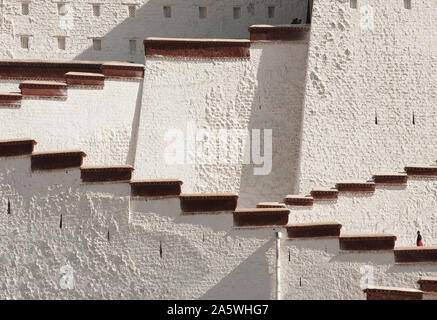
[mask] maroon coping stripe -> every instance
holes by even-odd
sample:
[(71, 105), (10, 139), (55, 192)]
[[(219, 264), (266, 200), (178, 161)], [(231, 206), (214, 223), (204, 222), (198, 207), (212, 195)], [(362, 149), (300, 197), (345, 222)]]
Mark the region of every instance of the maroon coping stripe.
[(0, 104), (15, 104), (19, 103), (22, 99), (22, 95), (18, 93), (0, 93)]
[(254, 25), (250, 27), (249, 26), (250, 38), (251, 41), (273, 41), (277, 40), (286, 41), (309, 40), (310, 36), (311, 25), (292, 25), (282, 26), (260, 25)]
[(261, 202), (256, 205), (256, 208), (286, 208), (286, 205), (284, 203), (274, 202)]
[(243, 209), (237, 210), (233, 212), (233, 216), (234, 226), (238, 227), (259, 226), (271, 226), (278, 225), (283, 226), (288, 223), (288, 218), (290, 210), (286, 208), (253, 208), (251, 209)]
[(399, 247), (394, 250), (395, 263), (437, 263), (437, 246), (427, 246), (425, 247)]
[(103, 74), (93, 73), (70, 72), (69, 72), (65, 74), (65, 80), (68, 86), (84, 86), (103, 87), (104, 85), (104, 81), (105, 77)]
[(315, 200), (311, 197), (303, 196), (297, 196), (289, 195), (284, 198), (284, 202), (286, 205), (295, 206), (313, 206), (313, 201)]
[(150, 180), (132, 181), (131, 184), (131, 196), (146, 197), (178, 197), (181, 192), (181, 185), (184, 183), (180, 180), (176, 179), (148, 179)]
[(418, 284), (419, 284), (422, 291), (429, 292), (437, 293), (437, 277), (422, 277), (422, 278), (418, 280)]
[(338, 198), (338, 190), (336, 189), (325, 189), (327, 190), (319, 189), (315, 189), (311, 191), (311, 195), (314, 200), (337, 200)]
[(86, 155), (84, 152), (75, 150), (73, 151), (46, 152), (41, 152), (32, 154), (31, 159), (31, 170), (54, 170), (59, 169), (78, 168), (83, 164), (83, 159)]
[(84, 72), (101, 73), (101, 63), (97, 62), (77, 61), (52, 61), (30, 60), (0, 60), (0, 79), (31, 79), (54, 80), (63, 80), (66, 73), (71, 72)]
[(144, 42), (145, 53), (146, 57), (156, 56), (179, 57), (213, 58), (224, 58), (228, 57), (239, 58), (246, 58), (250, 57), (250, 41), (246, 40), (229, 40), (225, 39), (221, 40), (205, 39), (188, 39), (166, 38), (147, 38)]
[(404, 169), (408, 176), (437, 176), (437, 166), (406, 166)]
[(128, 165), (123, 165), (119, 166), (103, 166), (81, 167), (81, 177), (82, 181), (90, 183), (95, 182), (95, 183), (102, 182), (129, 182), (132, 177), (133, 167)]
[(366, 294), (368, 300), (422, 300), (423, 296), (423, 292), (418, 290), (411, 290), (399, 288), (381, 287), (370, 287), (372, 288), (367, 288), (363, 290)]
[(35, 140), (31, 139), (12, 139), (8, 140), (4, 140), (0, 141), (0, 157), (18, 156), (25, 155), (29, 155), (33, 153), (34, 147), (37, 143)]
[(234, 194), (229, 194), (225, 193), (223, 194), (184, 194), (180, 195), (180, 202), (181, 210), (185, 213), (196, 213), (229, 211), (233, 211), (237, 208), (238, 195)]
[(73, 60), (65, 61), (53, 61), (31, 60), (0, 60), (0, 79), (15, 79), (24, 80), (28, 79), (37, 80), (64, 80), (65, 73), (72, 72), (95, 73), (103, 74), (107, 77), (128, 78), (140, 78), (144, 76), (144, 65), (121, 62), (97, 62)]
[(340, 249), (343, 250), (393, 250), (395, 245), (396, 236), (389, 234), (357, 234), (353, 235), (341, 235), (339, 239), (340, 245)]
[(22, 96), (29, 96), (50, 97), (63, 97), (67, 96), (67, 84), (61, 82), (45, 81), (24, 81), (20, 83), (19, 87), (21, 91)]
[(408, 179), (408, 175), (406, 174), (376, 174), (372, 176), (372, 177), (375, 183), (375, 184), (384, 185), (404, 185), (407, 183)]
[(342, 225), (336, 222), (325, 222), (323, 223), (313, 223), (295, 224), (286, 226), (287, 232), (289, 238), (307, 238), (328, 237), (340, 237), (340, 232)]

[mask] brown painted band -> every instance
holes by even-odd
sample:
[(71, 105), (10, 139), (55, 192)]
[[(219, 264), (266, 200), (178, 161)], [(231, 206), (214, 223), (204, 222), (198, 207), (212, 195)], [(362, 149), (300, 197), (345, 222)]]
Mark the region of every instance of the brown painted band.
[(128, 166), (124, 167), (107, 167), (85, 168), (81, 168), (81, 178), (83, 182), (113, 182), (130, 181), (132, 177), (133, 168)]
[(435, 167), (418, 167), (408, 166), (404, 168), (405, 172), (410, 176), (436, 176), (437, 174), (437, 166)]
[(181, 188), (182, 182), (180, 181), (176, 181), (172, 182), (167, 182), (163, 183), (155, 182), (131, 182), (131, 196), (148, 197), (158, 197), (179, 196), (181, 192)]
[(100, 86), (98, 87), (104, 86), (104, 76), (100, 74), (92, 75), (82, 75), (67, 73), (65, 76), (65, 80), (68, 86)]
[(286, 198), (288, 197), (284, 198), (284, 202), (286, 205), (295, 206), (312, 206), (314, 201), (315, 200), (311, 197), (293, 198)]
[(365, 289), (364, 291), (366, 292), (367, 300), (422, 300), (423, 296), (423, 292), (415, 292), (397, 291), (393, 291), (395, 290), (390, 291), (374, 289)]
[(191, 198), (181, 197), (180, 202), (181, 210), (188, 213), (201, 212), (199, 213), (206, 212), (233, 211), (237, 208), (238, 196), (228, 197), (219, 198), (221, 197), (213, 198)]
[(329, 190), (325, 191), (317, 190), (312, 190), (311, 193), (312, 198), (315, 200), (334, 200), (338, 199), (338, 191), (336, 190)]
[(68, 62), (48, 61), (40, 61), (24, 60), (20, 61), (0, 60), (0, 79), (27, 79), (50, 80), (63, 80), (66, 73), (71, 72), (96, 73), (103, 73), (106, 77), (131, 78), (144, 77), (144, 67), (145, 66), (125, 63), (105, 63), (97, 62), (75, 61)]
[(101, 68), (103, 73), (105, 77), (124, 78), (143, 78), (144, 76), (144, 67), (141, 66), (137, 67), (118, 65), (107, 65), (103, 64)]
[(0, 157), (18, 156), (25, 155), (31, 155), (34, 149), (34, 145), (37, 143), (33, 140), (18, 140), (14, 141), (0, 141)]
[(70, 78), (66, 78), (66, 82), (68, 86), (88, 86), (103, 87), (104, 85), (104, 80), (96, 79), (86, 79)]
[(212, 58), (230, 57), (241, 58), (246, 58), (250, 57), (250, 42), (246, 41), (211, 41), (164, 39), (144, 39), (145, 56), (149, 57), (154, 56), (181, 57)]
[(424, 250), (416, 249), (411, 250), (407, 249), (397, 249), (394, 251), (395, 259), (395, 263), (424, 263), (428, 262), (433, 263), (437, 262), (437, 248), (433, 249), (422, 249)]
[(250, 41), (290, 41), (305, 40), (309, 40), (310, 34), (310, 25), (300, 26), (295, 26), (292, 25), (288, 26), (253, 26), (249, 27), (250, 37)]
[(285, 204), (283, 203), (258, 203), (256, 206), (256, 208), (261, 208), (259, 209), (266, 208), (285, 208)]
[(374, 174), (373, 179), (376, 184), (385, 184), (402, 185), (406, 184), (408, 180), (408, 176), (406, 175), (375, 175)]
[(394, 236), (390, 236), (388, 237), (380, 237), (370, 238), (372, 237), (364, 238), (344, 238), (340, 237), (339, 241), (341, 250), (393, 250), (395, 245), (396, 237)]
[(66, 88), (28, 88), (22, 87), (21, 90), (22, 96), (29, 96), (50, 97), (63, 97), (67, 96), (67, 92)]
[(375, 184), (373, 183), (337, 183), (336, 185), (336, 189), (340, 192), (369, 192), (371, 193), (375, 191)]
[(54, 80), (64, 80), (64, 75), (68, 72), (89, 72), (100, 73), (100, 63), (70, 63), (42, 61), (10, 61), (4, 60), (0, 62), (0, 79), (31, 79)]
[(326, 225), (300, 226), (293, 226), (287, 227), (287, 233), (289, 238), (303, 238), (326, 237), (336, 237), (340, 236), (341, 224), (329, 224), (331, 225)]
[(22, 99), (22, 95), (20, 94), (11, 94), (3, 93), (5, 94), (0, 94), (0, 104), (14, 104), (19, 103)]
[(234, 211), (233, 216), (234, 226), (240, 227), (255, 226), (271, 226), (278, 225), (285, 226), (288, 222), (289, 210), (285, 209), (261, 209), (252, 211), (248, 210), (240, 211)]
[(73, 168), (78, 168), (82, 165), (84, 156), (86, 155), (82, 152), (78, 151), (76, 152), (54, 153), (49, 153), (33, 154), (31, 157), (31, 170), (51, 170)]
[(437, 280), (433, 281), (425, 280), (420, 279), (418, 282), (422, 291), (426, 292), (430, 292), (437, 293)]

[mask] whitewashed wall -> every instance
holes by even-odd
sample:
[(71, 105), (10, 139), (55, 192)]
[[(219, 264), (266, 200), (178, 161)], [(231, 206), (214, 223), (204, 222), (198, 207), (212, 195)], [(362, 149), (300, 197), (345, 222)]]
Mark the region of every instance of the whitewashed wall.
[[(104, 89), (76, 88), (68, 88), (68, 96), (66, 100), (52, 99), (41, 99), (30, 97), (24, 97), (20, 107), (12, 107), (8, 106), (0, 107), (0, 118), (2, 122), (0, 129), (0, 139), (21, 138), (29, 137), (39, 142), (36, 146), (36, 151), (47, 151), (79, 149), (85, 152), (87, 156), (84, 160), (84, 164), (102, 165), (133, 164), (135, 156), (136, 135), (141, 105), (142, 81), (105, 79)], [(0, 84), (0, 91), (17, 91), (19, 81), (7, 80)]]
[[(240, 195), (239, 206), (255, 205), (258, 201), (282, 199), (283, 195), (294, 191), (296, 186), (300, 140), (302, 107), (303, 103), (307, 50), (307, 42), (269, 42), (269, 43), (251, 43), (250, 59), (197, 59), (146, 58), (145, 69), (144, 90), (137, 152), (135, 176), (168, 177), (178, 177), (184, 181), (184, 192), (236, 192)], [(254, 168), (263, 166), (251, 164), (243, 165), (243, 148), (235, 152), (228, 144), (226, 151), (225, 163), (197, 164), (186, 161), (182, 164), (172, 164), (165, 160), (165, 154), (172, 142), (164, 140), (166, 133), (173, 129), (181, 130), (184, 135), (180, 143), (185, 145), (183, 150), (187, 156), (194, 139), (189, 136), (189, 124), (200, 129), (218, 130), (249, 129), (272, 129), (272, 169), (268, 175), (254, 175)], [(231, 156), (236, 156), (239, 160), (236, 165), (231, 162)]]
[[(0, 159), (0, 262), (0, 298), (5, 299), (219, 299), (273, 299), (274, 255), (273, 231), (269, 230), (258, 230), (246, 231), (232, 230), (232, 214), (181, 216), (178, 199), (159, 200), (155, 201), (135, 200), (130, 201), (128, 184), (80, 184), (79, 169), (42, 172), (30, 172), (30, 157)], [(71, 288), (64, 282), (68, 268), (73, 271), (74, 281)]]
[[(152, 200), (129, 199), (129, 184), (80, 184), (79, 169), (42, 172), (30, 172), (30, 157), (0, 158), (0, 205), (5, 214), (0, 215), (0, 282), (2, 299), (187, 299), (273, 299), (275, 295), (275, 255), (274, 232), (271, 228), (247, 230), (232, 229), (232, 216), (228, 214), (181, 215), (178, 199)], [(284, 299), (365, 299), (360, 287), (363, 265), (373, 268), (374, 285), (414, 287), (421, 276), (435, 276), (437, 272), (433, 265), (422, 264), (394, 265), (393, 252), (340, 252), (337, 239), (305, 240), (292, 240), (282, 239), (281, 244), (281, 288)], [(67, 269), (73, 270), (73, 283), (65, 282)]]
[[(314, 186), (333, 186), (338, 179), (356, 178), (369, 179), (373, 173), (402, 171), (406, 164), (434, 164), (437, 157), (436, 144), (436, 67), (437, 42), (436, 38), (437, 2), (422, 0), (412, 1), (412, 9), (404, 9), (404, 1), (392, 0), (386, 1), (358, 0), (358, 9), (350, 9), (350, 1), (314, 0), (310, 48), (307, 77), (306, 98), (302, 140), (300, 192), (307, 192)], [(364, 17), (372, 15), (368, 12), (373, 12), (374, 29)], [(413, 112), (415, 121), (413, 125)]]
[(281, 255), (282, 272), (281, 285), (284, 299), (290, 299), (357, 300), (366, 299), (366, 294), (361, 290), (369, 285), (367, 279), (373, 279), (373, 286), (385, 286), (407, 288), (419, 288), (417, 281), (424, 276), (437, 276), (437, 270), (434, 264), (414, 264), (394, 265), (394, 255), (392, 251), (340, 251), (338, 239), (308, 239), (306, 240), (283, 240)]
[[(68, 2), (66, 14), (62, 16), (58, 13), (57, 1), (47, 0), (30, 0), (29, 15), (22, 15), (21, 1), (3, 0), (1, 4), (0, 33), (0, 58), (75, 59), (134, 61), (142, 63), (144, 54), (142, 40), (149, 37), (248, 38), (248, 26), (255, 24), (288, 24), (295, 18), (306, 20), (307, 0), (241, 0), (230, 2), (225, 0), (179, 1), (148, 0), (130, 1), (100, 1), (77, 0)], [(22, 49), (20, 40), (21, 35), (30, 36), (30, 49)], [(102, 51), (95, 51), (92, 47), (92, 38), (102, 38)], [(136, 18), (129, 17), (127, 3), (137, 3)], [(91, 3), (101, 3), (101, 17), (94, 17)], [(66, 36), (66, 50), (58, 49), (57, 37)], [(172, 6), (172, 18), (163, 18), (163, 6)], [(204, 20), (199, 18), (199, 6), (207, 6), (207, 16)], [(233, 19), (233, 6), (241, 6), (241, 18)], [(128, 40), (137, 40), (136, 52), (131, 52)], [(274, 18), (268, 17), (268, 6), (276, 6)]]
[[(0, 130), (1, 139), (30, 137), (38, 141), (37, 151), (69, 149), (80, 149), (88, 154), (83, 163), (90, 165), (130, 164), (135, 166), (134, 175), (136, 179), (147, 178), (178, 178), (184, 181), (183, 192), (237, 192), (240, 196), (240, 206), (252, 206), (261, 201), (280, 200), (286, 194), (296, 192), (297, 188), (302, 109), (303, 103), (308, 42), (283, 42), (251, 43), (250, 59), (199, 59), (146, 58), (144, 82), (124, 80), (106, 79), (104, 89), (69, 88), (67, 100), (24, 98), (19, 108), (0, 107), (0, 115), (5, 124)], [(232, 129), (258, 129), (264, 142), (264, 129), (272, 129), (272, 156), (268, 155), (262, 164), (255, 164), (253, 156), (249, 164), (243, 164), (243, 145), (235, 152), (232, 144), (226, 145), (224, 163), (217, 161), (207, 164), (192, 164), (188, 162), (182, 165), (169, 164), (165, 159), (165, 153), (170, 144), (164, 137), (170, 129), (181, 129), (184, 135), (185, 150), (187, 156), (194, 137), (190, 139), (186, 129), (192, 126), (200, 129), (225, 130), (232, 136)], [(18, 91), (19, 81), (3, 80), (0, 84), (0, 91)], [(264, 147), (257, 143), (263, 155)], [(264, 167), (264, 172), (254, 172)]]

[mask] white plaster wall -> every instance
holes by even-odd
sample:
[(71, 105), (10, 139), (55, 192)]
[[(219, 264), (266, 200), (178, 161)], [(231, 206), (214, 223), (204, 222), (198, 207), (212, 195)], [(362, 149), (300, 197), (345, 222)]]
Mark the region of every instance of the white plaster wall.
[[(275, 256), (274, 235), (271, 229), (257, 230), (232, 230), (232, 214), (228, 213), (220, 214), (208, 214), (182, 215), (179, 206), (179, 199), (154, 201), (134, 200), (132, 204), (131, 223), (142, 230), (138, 237), (133, 256), (147, 248), (149, 254), (143, 258), (138, 268), (142, 270), (148, 270), (147, 274), (152, 278), (148, 284), (153, 292), (151, 299), (274, 299)], [(162, 250), (162, 259), (158, 252), (160, 243)]]
[[(18, 161), (1, 159), (1, 175), (0, 190), (2, 211), (6, 209), (6, 198), (10, 204), (10, 214), (1, 214), (2, 235), (1, 240), (1, 271), (0, 285), (2, 289), (0, 294), (2, 298), (17, 299), (114, 298), (121, 296), (122, 291), (130, 291), (123, 285), (127, 280), (121, 262), (128, 259), (117, 251), (129, 233), (126, 228), (128, 216), (130, 188), (128, 184), (80, 185), (80, 173), (79, 169), (44, 172), (30, 172), (30, 159), (26, 157)], [(60, 283), (62, 276), (61, 268), (67, 265), (73, 266), (75, 283), (74, 290), (61, 290)], [(120, 291), (115, 292), (111, 289), (119, 284)], [(9, 174), (13, 166), (17, 172)], [(110, 232), (111, 240), (107, 240), (107, 232)]]
[[(435, 1), (418, 0), (413, 2), (411, 10), (405, 9), (403, 1), (393, 0), (386, 1), (360, 0), (358, 9), (351, 9), (349, 1), (314, 0), (310, 48), (307, 77), (306, 96), (303, 130), (300, 191), (304, 192), (317, 185), (333, 185), (339, 179), (356, 178), (369, 179), (373, 173), (402, 171), (405, 165), (413, 163), (435, 164), (436, 126), (436, 56), (437, 48), (436, 33), (437, 9)], [(361, 8), (370, 5), (373, 10), (374, 30), (362, 29), (365, 13), (360, 12)], [(411, 123), (414, 111), (415, 124)], [(375, 125), (375, 113), (379, 124)]]
[[(300, 141), (302, 107), (303, 103), (307, 50), (307, 42), (269, 42), (269, 43), (251, 43), (250, 59), (198, 59), (146, 58), (144, 89), (137, 153), (135, 178), (152, 177), (177, 177), (184, 181), (183, 192), (236, 192), (240, 195), (239, 206), (254, 205), (258, 202), (281, 198), (286, 194), (294, 191), (296, 187)], [(268, 175), (254, 175), (254, 168), (263, 166), (251, 164), (243, 165), (243, 146), (235, 153), (229, 143), (225, 151), (226, 155), (223, 164), (216, 160), (218, 156), (208, 164), (189, 162), (190, 146), (195, 143), (195, 138), (190, 136), (187, 126), (191, 124), (195, 128), (212, 130), (255, 129), (272, 129), (272, 169)], [(169, 150), (172, 141), (165, 141), (165, 134), (174, 128), (184, 133), (181, 142), (186, 157), (182, 164), (173, 164), (165, 160), (165, 152)], [(239, 162), (231, 163), (234, 155)]]
[[(11, 299), (273, 299), (275, 295), (275, 247), (273, 228), (249, 229), (233, 229), (231, 214), (181, 215), (178, 199), (147, 200), (136, 198), (131, 200), (129, 184), (81, 184), (79, 169), (42, 172), (30, 172), (30, 157), (0, 158), (0, 209), (5, 213), (0, 215), (0, 298)], [(422, 264), (394, 265), (393, 252), (339, 252), (338, 239), (283, 240), (281, 242), (281, 288), (284, 299), (364, 299), (360, 284), (362, 266), (373, 267), (374, 285), (417, 287), (416, 281), (423, 276), (436, 276), (437, 271), (434, 265)], [(61, 268), (68, 265), (73, 269), (74, 289), (66, 289), (60, 285), (64, 275)]]
[[(102, 4), (100, 17), (93, 17), (91, 2), (84, 0), (75, 0), (68, 3), (68, 13), (63, 16), (58, 15), (57, 1), (47, 0), (30, 0), (30, 14), (26, 16), (21, 15), (21, 1), (3, 0), (1, 4), (0, 35), (0, 58), (74, 59), (111, 60), (143, 62), (144, 51), (142, 45), (142, 40), (147, 37), (224, 38), (248, 38), (248, 27), (253, 24), (279, 24), (290, 23), (295, 18), (306, 20), (307, 0), (240, 0), (229, 2), (224, 0), (180, 1), (149, 0), (127, 1), (94, 1)], [(20, 42), (20, 35), (30, 35), (30, 49), (22, 49)], [(92, 50), (92, 40), (95, 36), (102, 39), (102, 51)], [(137, 4), (136, 17), (131, 19), (128, 15), (128, 2)], [(57, 36), (66, 36), (66, 50), (58, 49)], [(163, 18), (163, 6), (172, 6), (172, 18)], [(241, 6), (241, 19), (233, 20), (233, 6)], [(207, 18), (199, 19), (198, 6), (207, 6)], [(130, 52), (129, 40), (137, 39), (137, 52)], [(276, 6), (274, 18), (268, 18), (268, 8), (272, 5)]]
[(367, 299), (361, 287), (367, 287), (368, 283), (364, 278), (370, 275), (369, 269), (373, 274), (373, 286), (388, 286), (406, 288), (420, 288), (416, 281), (425, 276), (435, 276), (437, 272), (436, 264), (414, 264), (394, 265), (394, 255), (392, 251), (340, 251), (338, 239), (307, 239), (305, 240), (282, 240), (281, 260), (282, 268), (281, 288), (284, 299), (291, 299), (356, 300)]
[[(11, 299), (266, 299), (273, 298), (274, 254), (273, 230), (232, 230), (232, 214), (212, 214), (181, 216), (178, 199), (148, 201), (136, 199), (131, 201), (129, 185), (125, 183), (113, 184), (81, 184), (79, 169), (42, 172), (30, 172), (30, 157), (0, 159), (0, 204), (1, 208), (0, 225), (0, 297)], [(71, 266), (74, 273), (74, 289), (62, 289), (60, 282), (64, 275), (61, 268), (67, 265)], [(10, 214), (6, 213), (9, 202)]]
[[(135, 156), (135, 151), (139, 114), (141, 105), (142, 81), (105, 79), (104, 89), (93, 89), (82, 87), (68, 88), (68, 96), (66, 100), (52, 99), (41, 99), (29, 97), (24, 97), (20, 107), (0, 106), (0, 118), (2, 122), (0, 129), (0, 135), (1, 139), (30, 137), (38, 142), (35, 148), (36, 151), (55, 151), (77, 149), (84, 151), (87, 155), (83, 164), (104, 165), (133, 164)], [(11, 80), (0, 83), (0, 91), (7, 91), (20, 82)]]
[(436, 179), (418, 178), (410, 178), (406, 187), (377, 187), (374, 194), (340, 194), (337, 202), (327, 201), (315, 201), (312, 208), (299, 208), (290, 206), (291, 212), (288, 223), (319, 222), (335, 221), (342, 224), (342, 233), (389, 233), (397, 236), (396, 246), (416, 246), (417, 231), (421, 231), (425, 245), (437, 245), (437, 228), (436, 207), (437, 183)]

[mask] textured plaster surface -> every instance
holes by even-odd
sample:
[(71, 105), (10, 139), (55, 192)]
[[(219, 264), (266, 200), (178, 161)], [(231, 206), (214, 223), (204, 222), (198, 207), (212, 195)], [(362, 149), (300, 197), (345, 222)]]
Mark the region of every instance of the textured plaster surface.
[[(0, 297), (11, 299), (190, 299), (244, 299), (272, 299), (274, 268), (274, 249), (273, 232), (269, 230), (238, 231), (232, 229), (232, 214), (181, 216), (178, 199), (148, 201), (144, 200), (130, 200), (130, 189), (128, 184), (81, 184), (79, 169), (42, 172), (30, 172), (30, 157), (16, 158), (0, 159), (0, 236)], [(73, 269), (74, 283), (70, 289), (62, 286), (66, 265)]]
[[(147, 37), (218, 38), (249, 38), (248, 27), (254, 24), (289, 24), (296, 17), (305, 22), (307, 9), (307, 0), (239, 0), (235, 2), (207, 0), (201, 2), (191, 1), (178, 1), (171, 3), (161, 0), (120, 1), (116, 0), (91, 2), (87, 0), (80, 0), (67, 2), (64, 16), (58, 13), (57, 1), (47, 0), (30, 1), (29, 15), (21, 15), (21, 1), (3, 0), (0, 7), (0, 58), (72, 59), (111, 60), (143, 62), (144, 52), (141, 41)], [(30, 37), (30, 49), (21, 49), (20, 38), (23, 34)], [(92, 38), (102, 39), (102, 47), (100, 51), (93, 50)], [(58, 49), (57, 36), (66, 37), (66, 50)], [(136, 16), (133, 18), (129, 16), (127, 4), (136, 4)], [(93, 16), (92, 4), (101, 3), (100, 16)], [(207, 15), (205, 19), (199, 19), (199, 6), (207, 6)], [(172, 6), (171, 18), (165, 18), (163, 14), (163, 6)], [(241, 18), (234, 19), (233, 6), (241, 7)], [(275, 6), (275, 15), (272, 19), (268, 17), (268, 6)], [(131, 51), (129, 40), (136, 40), (136, 51)]]
[[(84, 164), (105, 165), (132, 164), (134, 160), (136, 137), (136, 119), (139, 115), (141, 100), (141, 81), (106, 80), (103, 89), (76, 88), (68, 88), (68, 96), (66, 100), (23, 97), (20, 107), (0, 106), (0, 118), (2, 122), (0, 129), (1, 139), (20, 138), (31, 138), (37, 140), (36, 151), (55, 151), (75, 149), (80, 149), (88, 155), (84, 160)], [(0, 84), (0, 91), (7, 91), (7, 88), (20, 83), (11, 79)]]
[[(184, 181), (183, 192), (236, 192), (240, 195), (239, 206), (255, 205), (259, 201), (276, 199), (295, 189), (297, 176), (300, 141), (302, 107), (303, 103), (307, 52), (307, 43), (301, 42), (272, 42), (251, 44), (251, 59), (190, 59), (146, 58), (146, 69), (137, 153), (135, 177), (140, 177), (146, 173), (152, 177), (177, 177)], [(236, 150), (229, 137), (228, 143), (212, 148), (217, 152), (207, 164), (190, 161), (194, 144), (201, 151), (202, 143), (196, 143), (191, 127), (210, 130), (214, 133), (219, 133), (222, 129), (233, 137), (237, 135), (230, 130), (272, 129), (272, 170), (265, 175), (254, 175), (254, 168), (263, 166), (254, 163), (253, 156), (250, 164), (243, 164), (244, 155), (243, 138), (241, 137)], [(175, 164), (166, 160), (165, 155), (173, 145), (182, 145), (182, 164)], [(170, 140), (166, 140), (166, 134), (172, 130), (180, 130), (183, 139), (176, 139), (172, 135)], [(263, 141), (264, 131), (261, 131), (261, 141)], [(225, 156), (220, 158), (220, 149)], [(252, 154), (257, 149), (252, 148)], [(239, 161), (233, 163), (233, 158)]]
[[(185, 192), (231, 191), (241, 194), (240, 206), (281, 199), (285, 194), (310, 191), (313, 187), (330, 186), (348, 178), (369, 179), (373, 173), (399, 171), (408, 163), (434, 164), (435, 151), (436, 53), (435, 2), (414, 1), (412, 10), (404, 10), (402, 1), (359, 1), (359, 8), (369, 4), (374, 10), (374, 30), (364, 30), (360, 24), (363, 13), (349, 7), (349, 1), (317, 0), (314, 9), (308, 71), (306, 67), (307, 43), (252, 44), (250, 60), (147, 59), (144, 89), (136, 82), (105, 81), (105, 90), (69, 89), (67, 101), (25, 98), (19, 108), (0, 107), (1, 138), (31, 137), (39, 141), (37, 151), (79, 148), (87, 153), (86, 164), (136, 164), (136, 178), (182, 178)], [(274, 242), (272, 229), (250, 230), (232, 229), (231, 214), (181, 215), (178, 200), (154, 200), (130, 199), (129, 184), (81, 184), (79, 169), (31, 173), (29, 157), (0, 159), (0, 298), (37, 298), (251, 299), (274, 298)], [(363, 266), (373, 267), (374, 285), (416, 288), (420, 276), (436, 276), (437, 268), (430, 264), (394, 265), (393, 252), (339, 252), (337, 239), (282, 241), (281, 261), (282, 269), (281, 287), (285, 299), (365, 299), (361, 286)], [(133, 37), (125, 31), (138, 29), (117, 14), (120, 4), (104, 7), (99, 22), (89, 15), (89, 3), (78, 2), (74, 27), (67, 36), (67, 52), (56, 52), (53, 35), (62, 35), (53, 27), (56, 7), (52, 2), (42, 2), (30, 16), (16, 18), (19, 7), (3, 0), (1, 22), (0, 55), (11, 58), (73, 58), (136, 60), (142, 63), (143, 53), (127, 54), (127, 46), (117, 45)], [(435, 179), (409, 179), (408, 187), (377, 187), (374, 195), (341, 195), (336, 203), (315, 203), (312, 209), (291, 208), (290, 222), (338, 221), (343, 224), (342, 233), (392, 233), (398, 237), (397, 245), (414, 245), (416, 231), (421, 230), (426, 245), (436, 244), (435, 202), (437, 185)], [(191, 120), (197, 127), (211, 129), (273, 129), (273, 167), (270, 176), (253, 176), (253, 165), (169, 165), (163, 161), (164, 148), (163, 135), (170, 128), (185, 130)], [(69, 265), (74, 272), (74, 289), (61, 289), (62, 267)], [(164, 36), (177, 29), (185, 36), (195, 36), (169, 23), (167, 27), (159, 26), (149, 36)], [(19, 50), (19, 35), (35, 31), (41, 31), (31, 37), (30, 51)], [(87, 49), (93, 36), (103, 37), (102, 52), (96, 53)], [(15, 91), (19, 82), (1, 81), (2, 91)], [(209, 36), (227, 33), (215, 25)], [(226, 21), (222, 28), (235, 29), (235, 25)], [(305, 72), (308, 76), (304, 107)], [(154, 8), (162, 13), (162, 2)], [(140, 31), (151, 30), (139, 25)]]
[[(253, 206), (260, 201), (279, 200), (285, 194), (292, 193), (297, 190), (302, 112), (308, 42), (282, 42), (252, 43), (250, 59), (193, 59), (147, 58), (144, 82), (105, 79), (105, 89), (69, 88), (67, 100), (23, 98), (20, 107), (0, 107), (0, 116), (6, 121), (0, 130), (1, 139), (30, 137), (38, 141), (37, 151), (69, 149), (80, 149), (88, 154), (83, 163), (90, 165), (132, 164), (135, 168), (134, 175), (136, 179), (149, 178), (178, 178), (184, 181), (183, 192), (237, 192), (240, 196), (240, 206)], [(216, 156), (207, 163), (189, 161), (194, 146), (201, 151), (202, 143), (196, 143), (196, 137), (189, 133), (190, 128), (207, 129), (216, 134), (224, 131), (228, 135), (226, 143), (215, 146)], [(164, 157), (172, 142), (165, 139), (165, 134), (174, 129), (182, 131), (183, 164), (169, 163)], [(265, 141), (265, 129), (272, 130), (272, 158), (268, 152), (264, 164), (257, 161), (253, 154), (264, 155), (264, 146), (260, 143), (255, 143), (253, 131), (249, 131), (251, 137), (238, 136), (235, 130), (253, 130), (259, 130), (261, 141)], [(3, 80), (0, 84), (0, 91), (18, 91), (19, 80)], [(259, 176), (255, 171), (263, 167), (267, 169)], [(249, 162), (244, 163), (245, 155), (249, 154)], [(245, 154), (244, 142), (250, 147)]]
[[(306, 240), (283, 240), (281, 255), (282, 273), (281, 284), (284, 299), (322, 299), (327, 300), (334, 299), (357, 300), (366, 299), (366, 294), (361, 290), (369, 286), (387, 286), (407, 288), (419, 288), (417, 281), (424, 276), (433, 276), (437, 274), (436, 264), (417, 264), (395, 265), (393, 251), (353, 251), (347, 252), (339, 250), (339, 244), (338, 239), (308, 239)], [(432, 299), (428, 295), (426, 299)]]
[[(337, 180), (351, 178), (369, 179), (373, 173), (402, 171), (405, 165), (413, 163), (434, 164), (436, 157), (436, 116), (435, 107), (437, 100), (436, 92), (437, 44), (436, 38), (437, 2), (423, 0), (413, 1), (412, 9), (404, 9), (404, 1), (392, 0), (387, 1), (367, 0), (359, 1), (358, 9), (351, 9), (349, 1), (318, 0), (314, 2), (309, 54), (302, 142), (300, 192), (306, 192), (315, 186), (334, 185)], [(364, 28), (368, 14), (360, 11), (370, 6), (373, 11), (374, 30)]]

